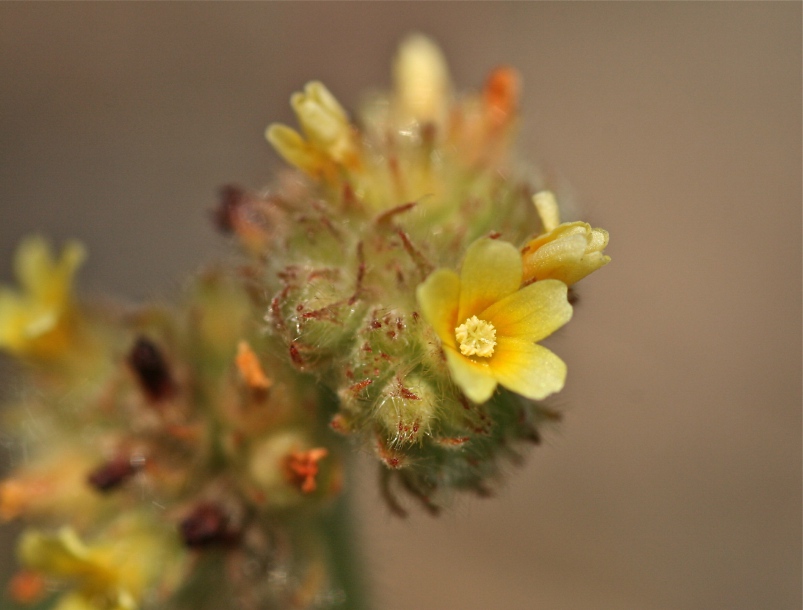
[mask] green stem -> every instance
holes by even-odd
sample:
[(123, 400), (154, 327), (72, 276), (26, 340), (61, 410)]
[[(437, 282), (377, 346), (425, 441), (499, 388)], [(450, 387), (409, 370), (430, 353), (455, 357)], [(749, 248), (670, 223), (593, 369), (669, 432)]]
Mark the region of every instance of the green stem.
[(327, 548), (330, 574), (334, 587), (344, 594), (345, 598), (341, 604), (333, 604), (333, 607), (341, 607), (350, 610), (366, 610), (370, 608), (367, 597), (362, 558), (360, 557), (358, 541), (353, 522), (354, 513), (352, 509), (353, 503), (349, 491), (344, 491), (331, 511), (321, 518), (321, 533)]

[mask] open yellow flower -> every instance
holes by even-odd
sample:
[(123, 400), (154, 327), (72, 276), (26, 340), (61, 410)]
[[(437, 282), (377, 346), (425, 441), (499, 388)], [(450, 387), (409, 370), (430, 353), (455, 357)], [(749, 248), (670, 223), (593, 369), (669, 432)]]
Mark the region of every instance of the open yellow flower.
[(266, 131), (266, 138), (279, 154), (288, 162), (314, 177), (326, 176), (333, 171), (332, 163), (348, 166), (356, 161), (356, 148), (353, 130), (345, 110), (327, 88), (320, 82), (314, 81), (306, 84), (304, 92), (295, 92), (291, 98), (291, 105), (296, 114), (304, 136), (288, 126), (280, 124), (271, 124)]
[(112, 563), (112, 558), (101, 550), (87, 547), (71, 527), (64, 527), (54, 534), (45, 534), (35, 531), (27, 531), (21, 537), (19, 550), (20, 560), (28, 567), (58, 579), (66, 579), (74, 582), (76, 586), (74, 590), (61, 597), (56, 606), (57, 610), (135, 610), (137, 606), (135, 599), (123, 584), (122, 574)]
[(449, 269), (437, 269), (416, 290), (423, 317), (431, 324), (442, 343), (448, 367), (455, 382), (472, 401), (480, 403), (489, 399), (498, 384), (525, 397), (538, 400), (562, 389), (566, 374), (566, 365), (556, 355), (536, 342), (548, 336), (569, 321), (572, 315), (572, 306), (568, 303), (566, 284), (555, 280), (545, 280), (522, 288), (522, 263), (520, 253), (509, 243), (483, 238), (471, 245), (465, 255), (460, 275)]
[(169, 581), (173, 574), (169, 561), (177, 556), (173, 548), (167, 546), (167, 541), (134, 519), (130, 519), (120, 531), (115, 531), (113, 537), (90, 545), (85, 543), (71, 527), (63, 527), (54, 533), (44, 533), (33, 530), (25, 531), (20, 540), (18, 551), (20, 562), (26, 567), (53, 579), (67, 581), (72, 588), (59, 598), (54, 610), (136, 610), (145, 590), (159, 580)]
[(0, 287), (0, 347), (20, 356), (53, 357), (69, 347), (70, 329), (70, 319), (73, 305), (71, 292), (73, 276), (85, 258), (85, 249), (79, 242), (70, 242), (65, 246), (59, 259), (55, 260), (46, 239), (34, 235), (24, 240), (17, 249), (15, 257), (15, 272), (22, 290), (18, 291), (5, 287)]
[(557, 279), (570, 286), (606, 264), (612, 259), (602, 252), (608, 243), (609, 237), (607, 231), (599, 228), (592, 228), (588, 223), (578, 222), (560, 223), (558, 207), (553, 194), (544, 190), (532, 197), (546, 232), (529, 241), (522, 250), (525, 283), (536, 280)]

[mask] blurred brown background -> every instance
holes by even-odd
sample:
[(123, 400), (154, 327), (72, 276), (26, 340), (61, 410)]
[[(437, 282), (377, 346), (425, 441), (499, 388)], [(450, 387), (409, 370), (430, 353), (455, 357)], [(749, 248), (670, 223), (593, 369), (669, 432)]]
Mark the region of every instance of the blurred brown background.
[[(289, 94), (318, 77), (351, 109), (367, 87), (389, 85), (389, 59), (403, 34), (417, 29), (438, 39), (452, 63), (454, 81), (463, 87), (478, 86), (490, 68), (505, 62), (521, 69), (525, 85), (522, 145), (525, 155), (559, 173), (575, 191), (578, 214), (610, 231), (612, 264), (583, 282), (576, 318), (550, 345), (569, 363), (569, 383), (556, 402), (567, 413), (561, 432), (548, 437), (493, 500), (465, 500), (439, 520), (417, 514), (404, 523), (390, 516), (377, 496), (372, 470), (357, 482), (362, 533), (378, 609), (537, 609), (552, 610), (797, 609), (801, 607), (801, 3), (784, 3), (156, 4), (0, 4), (0, 256), (3, 280), (9, 277), (10, 255), (19, 237), (32, 231), (85, 240), (92, 256), (81, 280), (83, 289), (138, 298), (175, 293), (183, 276), (225, 251), (206, 220), (218, 186), (231, 180), (254, 188), (266, 184), (279, 161), (261, 137), (270, 120), (290, 121)], [(12, 553), (6, 528), (0, 563)]]

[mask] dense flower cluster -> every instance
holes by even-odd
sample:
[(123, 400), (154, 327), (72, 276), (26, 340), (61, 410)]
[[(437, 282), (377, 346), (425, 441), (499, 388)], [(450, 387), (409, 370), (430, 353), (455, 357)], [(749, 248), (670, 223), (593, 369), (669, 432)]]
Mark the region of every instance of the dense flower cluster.
[(434, 512), (458, 490), (487, 494), (499, 476), (503, 460), (517, 457), (521, 441), (539, 441), (541, 425), (557, 420), (557, 413), (538, 402), (563, 389), (567, 365), (539, 342), (571, 320), (570, 286), (606, 263), (607, 233), (582, 222), (561, 223), (555, 196), (531, 175), (520, 175), (510, 157), (520, 86), (514, 69), (495, 69), (479, 93), (456, 96), (440, 49), (423, 36), (413, 36), (402, 45), (394, 66), (395, 90), (368, 99), (355, 122), (324, 84), (312, 82), (290, 99), (300, 128), (271, 124), (265, 137), (290, 165), (265, 192), (225, 186), (214, 218), (219, 228), (239, 241), (244, 256), (236, 268), (212, 268), (195, 280), (180, 304), (121, 311), (87, 305), (73, 298), (70, 280), (83, 258), (83, 248), (70, 243), (57, 261), (40, 237), (22, 243), (16, 264), (22, 290), (0, 291), (0, 347), (18, 358), (34, 392), (21, 393), (4, 424), (28, 457), (0, 485), (0, 518), (30, 523), (19, 544), (20, 571), (9, 586), (13, 603), (69, 610), (362, 607), (351, 573), (343, 567), (343, 490), (349, 447), (361, 446), (377, 457), (383, 493), (393, 511), (403, 514), (405, 496)]

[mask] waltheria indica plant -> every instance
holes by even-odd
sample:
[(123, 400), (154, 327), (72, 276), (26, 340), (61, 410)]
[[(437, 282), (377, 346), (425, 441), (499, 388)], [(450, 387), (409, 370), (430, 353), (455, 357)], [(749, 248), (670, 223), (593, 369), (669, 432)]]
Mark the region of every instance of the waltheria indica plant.
[(56, 257), (41, 237), (27, 238), (16, 252), (15, 271), (21, 287), (0, 291), (0, 346), (19, 362), (16, 394), (3, 416), (14, 469), (0, 486), (0, 519), (25, 521), (17, 552), (20, 569), (9, 584), (4, 606), (63, 610), (365, 608), (359, 575), (349, 560), (352, 540), (344, 494), (350, 475), (348, 453), (356, 448), (376, 456), (382, 494), (393, 512), (403, 514), (409, 497), (433, 514), (459, 490), (488, 494), (505, 466), (559, 414), (537, 402), (563, 389), (565, 362), (538, 342), (571, 320), (571, 286), (606, 263), (607, 233), (582, 222), (561, 223), (556, 199), (532, 172), (523, 172), (509, 155), (516, 126), (519, 79), (510, 67), (494, 70), (478, 94), (455, 95), (440, 51), (428, 39), (414, 35), (403, 44), (394, 63), (394, 91), (371, 98), (354, 121), (322, 83), (312, 82), (290, 98), (301, 130), (271, 124), (266, 138), (291, 167), (263, 192), (226, 187), (213, 220), (242, 247), (238, 265), (214, 267), (194, 278), (179, 304), (124, 309), (83, 302), (73, 297), (71, 282), (86, 253), (80, 243), (68, 243)]

